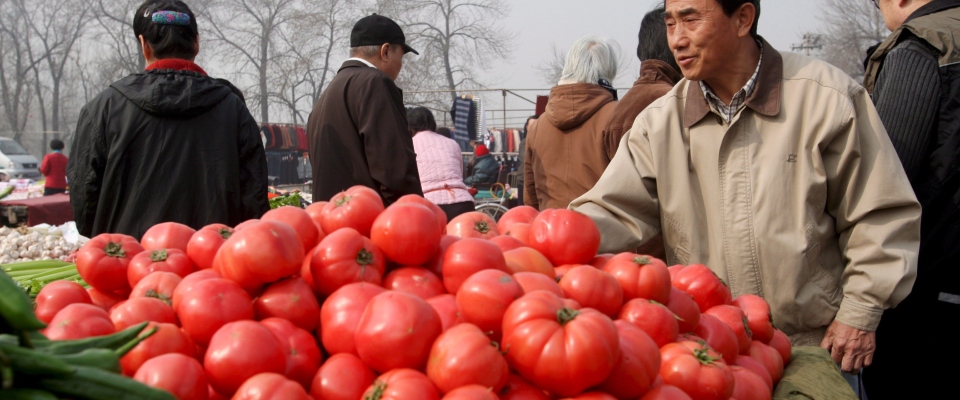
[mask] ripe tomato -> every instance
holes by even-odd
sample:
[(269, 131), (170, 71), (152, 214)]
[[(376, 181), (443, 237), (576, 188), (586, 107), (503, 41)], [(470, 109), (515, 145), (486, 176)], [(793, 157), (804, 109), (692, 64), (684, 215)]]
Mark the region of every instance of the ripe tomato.
[(173, 291), (172, 299), (172, 305), (175, 311), (178, 311), (178, 306), (185, 294), (192, 290), (194, 284), (197, 282), (208, 279), (221, 278), (221, 275), (210, 269), (205, 270), (199, 270), (183, 278)]
[(436, 311), (424, 300), (410, 294), (393, 291), (387, 291), (373, 297), (367, 305), (361, 317), (354, 335), (354, 339), (358, 355), (366, 364), (378, 371), (387, 371), (397, 368), (411, 368), (422, 369), (426, 364), (432, 343), (442, 332), (442, 324)]
[(450, 245), (460, 240), (459, 237), (448, 235), (444, 235), (441, 239), (440, 246), (435, 254), (428, 262), (424, 264), (424, 268), (425, 268), (433, 273), (437, 276), (442, 278), (443, 260), (445, 254)]
[(150, 250), (142, 252), (133, 257), (129, 264), (127, 271), (127, 276), (130, 287), (135, 287), (140, 280), (151, 273), (158, 271), (171, 272), (181, 277), (188, 275), (196, 270), (192, 262), (183, 251), (176, 249), (160, 249), (158, 250)]
[(553, 266), (546, 257), (536, 250), (529, 247), (520, 247), (503, 253), (507, 267), (511, 273), (515, 274), (519, 272), (534, 272), (543, 274), (551, 278), (555, 278), (556, 274)]
[(600, 233), (595, 223), (585, 215), (574, 211), (563, 209), (552, 209), (541, 212), (532, 222), (529, 235), (530, 246), (539, 251), (549, 259), (553, 265), (576, 264), (587, 264), (595, 257), (600, 245)]
[(63, 340), (78, 339), (115, 333), (114, 325), (106, 311), (92, 304), (80, 303), (75, 303), (66, 306), (57, 313), (42, 333), (51, 340)]
[(508, 273), (498, 270), (484, 270), (474, 274), (465, 280), (456, 294), (457, 306), (464, 321), (475, 325), (495, 341), (500, 339), (502, 334), (502, 317), (511, 303), (524, 294), (522, 287)]
[(470, 238), (490, 239), (500, 234), (495, 221), (489, 216), (483, 213), (474, 211), (462, 214), (449, 221), (447, 225), (447, 234), (465, 239)]
[(251, 320), (255, 317), (251, 297), (235, 282), (220, 278), (214, 278), (194, 282), (189, 292), (185, 293), (181, 299), (177, 312), (182, 327), (195, 343), (201, 346), (207, 346), (216, 332), (228, 323), (244, 320)]
[(675, 341), (679, 333), (679, 328), (675, 314), (662, 304), (652, 301), (644, 299), (633, 299), (624, 304), (618, 318), (637, 326), (650, 336), (657, 344), (658, 348)]
[(784, 365), (781, 357), (777, 350), (759, 341), (753, 341), (750, 347), (749, 353), (748, 355), (762, 364), (769, 372), (775, 386), (779, 382), (782, 377), (784, 369)]
[(141, 342), (120, 359), (123, 375), (133, 376), (142, 365), (149, 360), (162, 355), (172, 353), (178, 353), (193, 357), (195, 350), (195, 345), (186, 333), (174, 324), (150, 322), (145, 330), (149, 331), (155, 326), (158, 330), (151, 336)]
[(644, 396), (639, 400), (693, 400), (689, 395), (679, 388), (675, 386), (662, 384), (654, 387)]
[(584, 307), (593, 308), (610, 317), (615, 317), (623, 304), (623, 294), (621, 286), (612, 275), (588, 265), (581, 265), (573, 268), (560, 278), (558, 282), (566, 297), (576, 300)]
[(427, 299), (427, 301), (440, 316), (443, 332), (454, 326), (464, 322), (456, 303), (456, 299), (455, 295), (449, 294), (444, 294)]
[(700, 322), (694, 332), (698, 336), (704, 340), (710, 347), (720, 353), (723, 357), (725, 362), (730, 365), (734, 364), (740, 351), (739, 346), (739, 342), (737, 336), (729, 326), (713, 315), (707, 314), (702, 314), (700, 320)]
[(311, 249), (323, 238), (320, 232), (307, 212), (298, 207), (288, 206), (284, 206), (270, 210), (261, 217), (261, 221), (276, 221), (284, 223), (291, 227), (298, 235), (303, 245), (303, 249)]
[(245, 228), (260, 222), (260, 219), (251, 219), (236, 225), (233, 229), (234, 229), (234, 232), (239, 231)]
[(384, 204), (379, 195), (371, 189), (363, 186), (354, 186), (332, 197), (324, 207), (321, 213), (321, 229), (329, 235), (341, 228), (348, 227), (355, 229), (363, 236), (369, 237), (374, 222), (378, 215), (384, 211)]
[(510, 225), (510, 230), (502, 233), (505, 235), (516, 238), (526, 246), (530, 246), (530, 231), (533, 224), (527, 223), (522, 223), (518, 222)]
[(110, 319), (114, 324), (116, 332), (142, 322), (149, 321), (162, 323), (177, 324), (177, 318), (176, 314), (171, 307), (159, 299), (147, 297), (135, 297), (116, 305), (110, 312)]
[(379, 376), (374, 382), (363, 394), (362, 399), (367, 400), (407, 400), (411, 399), (424, 400), (439, 400), (440, 397), (434, 385), (426, 375), (416, 370), (404, 368), (389, 371)]
[(168, 305), (172, 305), (173, 292), (183, 279), (172, 272), (158, 271), (149, 274), (139, 281), (130, 293), (130, 298), (141, 297), (149, 297), (159, 299)]
[(705, 315), (712, 315), (730, 327), (736, 336), (738, 341), (738, 347), (741, 354), (748, 354), (752, 338), (752, 333), (748, 327), (748, 323), (747, 318), (739, 307), (728, 305), (718, 305), (709, 309), (704, 312)]
[(260, 221), (234, 233), (221, 247), (215, 258), (214, 265), (224, 277), (236, 281), (246, 289), (256, 288), (264, 284), (277, 281), (297, 274), (300, 270), (305, 250), (296, 232), (287, 224), (275, 221)]
[(772, 398), (772, 390), (757, 374), (750, 370), (739, 366), (729, 366), (735, 378), (734, 390), (732, 396), (738, 400), (768, 400)]
[(717, 305), (730, 304), (732, 300), (732, 297), (729, 289), (723, 281), (711, 270), (705, 266), (700, 264), (695, 264), (683, 267), (677, 269), (675, 274), (671, 273), (671, 282), (673, 286), (690, 294), (697, 303), (701, 312), (703, 312)]
[(588, 308), (577, 310), (567, 308), (560, 297), (545, 291), (535, 291), (524, 295), (509, 306), (503, 320), (503, 345), (509, 365), (525, 378), (539, 387), (562, 396), (574, 395), (605, 381), (613, 370), (620, 353), (619, 341), (616, 327), (608, 317), (595, 310)]
[(685, 292), (675, 288), (671, 288), (668, 302), (665, 305), (677, 315), (680, 332), (694, 332), (699, 322), (701, 314), (699, 307), (691, 295)]
[(261, 320), (272, 317), (284, 318), (296, 326), (308, 332), (315, 331), (320, 321), (320, 306), (311, 288), (301, 279), (297, 277), (293, 277), (268, 285), (264, 291), (254, 302), (254, 308), (256, 319)]
[(740, 308), (746, 316), (749, 329), (752, 333), (752, 339), (760, 341), (768, 344), (773, 337), (774, 333), (774, 329), (769, 305), (764, 299), (758, 296), (750, 294), (744, 294), (732, 300), (732, 304)]
[(613, 371), (604, 383), (597, 388), (618, 398), (628, 398), (635, 399), (649, 391), (657, 378), (660, 366), (660, 358), (659, 347), (644, 331), (630, 323), (622, 320), (613, 321), (617, 328), (621, 352)]
[(617, 398), (609, 394), (601, 392), (587, 392), (581, 394), (574, 397), (570, 397), (563, 400), (617, 400)]
[(287, 368), (286, 354), (280, 340), (266, 327), (255, 321), (237, 321), (224, 324), (211, 338), (203, 363), (210, 385), (221, 395), (232, 396), (246, 380), (260, 373), (269, 372), (283, 374)]
[(447, 292), (440, 278), (424, 268), (420, 267), (402, 267), (388, 273), (384, 279), (383, 284), (385, 288), (412, 294), (425, 300), (443, 294)]
[(550, 398), (540, 389), (531, 384), (518, 375), (514, 374), (511, 374), (508, 379), (507, 383), (498, 394), (501, 400), (549, 400)]
[(511, 227), (516, 223), (531, 223), (539, 213), (538, 209), (524, 205), (520, 205), (522, 206), (513, 207), (501, 216), (497, 223), (498, 230), (503, 234), (510, 231)]
[(97, 306), (105, 311), (109, 311), (114, 306), (120, 302), (129, 298), (121, 293), (113, 292), (102, 292), (93, 287), (90, 287), (85, 290), (90, 297), (93, 305)]
[(645, 256), (632, 253), (621, 253), (609, 260), (602, 269), (615, 277), (622, 287), (625, 301), (637, 298), (652, 300), (665, 304), (669, 301), (671, 285), (669, 272), (664, 262), (651, 256)]
[(81, 285), (75, 282), (62, 280), (50, 282), (41, 289), (35, 300), (36, 305), (35, 312), (38, 319), (45, 323), (49, 323), (59, 311), (68, 305), (78, 303), (93, 304), (91, 297)]
[(286, 355), (287, 367), (284, 376), (302, 385), (305, 390), (310, 388), (311, 383), (322, 362), (322, 355), (315, 339), (309, 332), (298, 327), (286, 319), (280, 318), (268, 318), (259, 322), (272, 332), (280, 342)]
[(237, 390), (231, 400), (312, 400), (303, 387), (295, 381), (288, 379), (283, 374), (266, 372), (258, 374), (246, 380)]
[(426, 374), (439, 389), (441, 393), (448, 393), (459, 387), (473, 384), (499, 391), (507, 382), (509, 375), (509, 368), (505, 359), (498, 348), (482, 330), (473, 324), (465, 323), (453, 327), (441, 334), (433, 344), (426, 368)]
[(700, 344), (688, 340), (676, 343), (670, 343), (660, 349), (661, 355), (661, 368), (659, 374), (664, 384), (676, 386), (695, 399), (716, 400), (729, 399), (734, 389), (734, 378), (729, 368), (718, 353)]
[(121, 290), (131, 290), (127, 276), (127, 268), (133, 257), (144, 250), (134, 237), (120, 234), (102, 234), (93, 238), (83, 245), (78, 252), (76, 262), (78, 273), (85, 282), (92, 287), (104, 293)]
[(500, 251), (506, 252), (514, 249), (527, 247), (524, 243), (515, 238), (505, 235), (501, 235), (488, 239), (492, 242), (498, 246), (502, 250)]
[(203, 367), (197, 360), (192, 357), (177, 353), (169, 353), (147, 360), (137, 371), (133, 379), (154, 388), (165, 390), (180, 400), (208, 400), (208, 386)]
[(196, 231), (192, 228), (186, 225), (174, 222), (165, 222), (153, 226), (146, 231), (141, 240), (141, 244), (145, 250), (176, 249), (180, 250), (186, 253), (189, 241)]
[(451, 244), (444, 255), (442, 273), (443, 282), (449, 294), (457, 293), (458, 289), (466, 279), (475, 273), (487, 269), (494, 269), (509, 272), (502, 252), (491, 241), (475, 238), (466, 238)]
[(311, 255), (311, 274), (313, 278), (316, 290), (324, 295), (329, 295), (343, 286), (351, 283), (362, 282), (369, 282), (377, 285), (381, 284), (385, 268), (385, 259), (379, 248), (369, 239), (363, 236), (357, 231), (351, 228), (343, 228), (330, 234), (320, 242)]
[(537, 290), (545, 290), (555, 294), (558, 296), (563, 297), (564, 295), (562, 290), (554, 278), (552, 278), (544, 274), (535, 272), (515, 272), (513, 277), (521, 287), (524, 293), (528, 293)]
[(567, 264), (559, 266), (554, 268), (554, 272), (557, 280), (558, 281), (572, 269), (581, 265), (577, 264)]
[(434, 218), (441, 230), (442, 234), (446, 234), (447, 217), (445, 212), (437, 205), (421, 196), (413, 194), (405, 195), (399, 198), (394, 204), (410, 203), (414, 203), (423, 205), (430, 209), (434, 213)]
[(774, 334), (771, 341), (767, 344), (777, 350), (781, 357), (785, 366), (789, 364), (792, 354), (792, 345), (786, 334), (778, 329), (775, 329)]
[(312, 382), (310, 393), (315, 399), (330, 400), (354, 400), (361, 399), (364, 392), (373, 383), (376, 378), (375, 372), (355, 355), (347, 353), (340, 353), (332, 356), (320, 367)]
[(407, 202), (392, 205), (382, 212), (373, 223), (370, 234), (370, 240), (379, 248), (388, 259), (403, 265), (420, 265), (426, 263), (436, 252), (440, 245), (440, 240), (443, 235), (443, 230), (437, 225), (434, 213), (428, 207), (417, 203)]
[[(324, 231), (322, 227), (322, 211), (328, 202), (326, 201), (316, 201), (311, 204), (305, 208), (305, 210), (312, 220), (317, 228), (319, 233), (323, 236), (325, 236), (327, 232)], [(322, 241), (322, 236), (318, 239)]]
[(604, 269), (605, 265), (616, 255), (609, 253), (605, 253), (603, 254), (599, 254), (592, 259), (589, 264), (599, 269)]
[(467, 385), (455, 389), (446, 394), (442, 399), (447, 400), (499, 400), (499, 397), (494, 393), (490, 387), (485, 387), (481, 385)]
[(750, 370), (760, 377), (768, 388), (771, 390), (775, 387), (770, 373), (764, 365), (749, 356), (742, 355), (738, 355), (734, 364), (734, 365)]
[(233, 234), (234, 229), (226, 225), (218, 223), (214, 223), (206, 226), (194, 233), (187, 245), (186, 253), (191, 260), (198, 269), (207, 269), (212, 268), (214, 259), (217, 252), (222, 245)]
[(386, 290), (379, 286), (367, 283), (352, 283), (344, 286), (329, 296), (322, 304), (320, 315), (321, 320), (320, 327), (322, 344), (329, 354), (345, 353), (358, 354), (355, 344), (354, 335), (365, 308), (372, 298)]

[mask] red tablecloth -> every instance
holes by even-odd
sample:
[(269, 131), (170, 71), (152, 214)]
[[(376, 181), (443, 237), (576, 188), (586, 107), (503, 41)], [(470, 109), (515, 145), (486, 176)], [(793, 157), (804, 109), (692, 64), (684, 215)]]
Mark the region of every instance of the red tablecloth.
[(61, 225), (74, 219), (73, 211), (69, 201), (69, 195), (65, 194), (58, 194), (56, 195), (46, 196), (21, 200), (14, 200), (0, 201), (0, 206), (23, 206), (27, 207), (28, 215), (27, 226), (33, 226), (45, 223), (52, 225)]

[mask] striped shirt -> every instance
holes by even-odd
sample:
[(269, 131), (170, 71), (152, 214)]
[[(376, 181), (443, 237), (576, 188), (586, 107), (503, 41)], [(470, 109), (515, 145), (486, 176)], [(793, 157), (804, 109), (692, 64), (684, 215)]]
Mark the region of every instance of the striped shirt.
[(758, 41), (760, 56), (756, 69), (754, 73), (742, 89), (733, 96), (729, 105), (725, 104), (703, 80), (699, 81), (700, 86), (708, 103), (713, 111), (720, 115), (728, 124), (733, 118), (744, 106), (746, 98), (750, 96), (754, 90), (762, 61), (763, 44)]

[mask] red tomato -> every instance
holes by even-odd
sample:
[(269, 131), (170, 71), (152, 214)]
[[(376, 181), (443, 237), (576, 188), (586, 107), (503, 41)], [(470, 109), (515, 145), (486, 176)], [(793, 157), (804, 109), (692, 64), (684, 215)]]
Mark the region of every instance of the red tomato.
[(362, 362), (357, 356), (347, 353), (340, 353), (332, 356), (321, 366), (314, 378), (309, 392), (316, 400), (354, 400), (361, 399), (364, 392), (375, 380), (376, 376), (373, 370)]
[(394, 204), (410, 203), (414, 203), (423, 205), (430, 209), (434, 213), (434, 218), (441, 230), (442, 234), (446, 234), (447, 217), (445, 212), (437, 205), (421, 196), (413, 194), (405, 195), (399, 198)]
[(676, 273), (671, 273), (671, 282), (673, 286), (690, 294), (697, 303), (701, 312), (703, 312), (715, 306), (725, 304), (731, 304), (732, 297), (729, 289), (723, 281), (711, 270), (705, 266), (700, 264), (694, 264), (677, 269)]
[(443, 294), (447, 292), (440, 278), (424, 268), (420, 267), (403, 267), (389, 272), (384, 279), (383, 284), (385, 288), (412, 294), (425, 300)]
[(605, 265), (616, 255), (609, 253), (605, 253), (603, 254), (599, 254), (592, 259), (589, 264), (599, 269), (604, 269)]
[(576, 264), (587, 264), (595, 257), (600, 245), (600, 232), (593, 220), (583, 214), (574, 211), (563, 209), (552, 209), (541, 212), (532, 223), (529, 236), (530, 246), (539, 251), (549, 259), (553, 265)]
[(539, 213), (538, 209), (525, 205), (520, 205), (522, 206), (513, 207), (501, 216), (497, 223), (498, 230), (503, 234), (506, 234), (515, 223), (531, 223)]
[(634, 299), (627, 302), (620, 311), (619, 318), (638, 327), (650, 336), (657, 344), (658, 348), (672, 342), (676, 341), (679, 334), (679, 327), (675, 315), (670, 310), (660, 303), (644, 299)]
[(259, 320), (274, 317), (284, 318), (298, 327), (308, 332), (315, 331), (320, 321), (320, 306), (310, 287), (302, 279), (294, 277), (269, 285), (254, 303), (255, 316)]
[(182, 280), (181, 277), (171, 272), (158, 271), (149, 274), (139, 281), (130, 294), (130, 298), (141, 297), (147, 297), (156, 298), (167, 304), (172, 306), (173, 293)]
[(691, 295), (685, 292), (675, 288), (671, 288), (669, 299), (666, 306), (677, 315), (680, 332), (694, 332), (699, 322), (701, 314), (699, 307)]
[(494, 269), (509, 272), (502, 252), (491, 241), (475, 238), (466, 238), (451, 244), (444, 255), (442, 274), (443, 281), (448, 293), (457, 293), (458, 289), (466, 279), (475, 273), (487, 269)]
[(363, 236), (357, 231), (351, 228), (343, 228), (330, 234), (320, 242), (311, 255), (311, 274), (313, 278), (316, 290), (325, 295), (329, 295), (343, 286), (351, 283), (369, 282), (380, 286), (385, 269), (385, 259), (379, 248), (369, 239)]
[(555, 278), (556, 274), (553, 266), (546, 257), (536, 250), (529, 247), (520, 247), (503, 253), (507, 267), (511, 273), (515, 274), (519, 272), (534, 272), (543, 274), (551, 278)]
[(777, 350), (759, 341), (753, 341), (750, 347), (749, 353), (748, 355), (762, 364), (769, 372), (775, 386), (779, 382), (782, 377), (784, 369), (784, 365), (781, 356)]
[(609, 394), (601, 392), (587, 392), (581, 394), (574, 397), (570, 397), (563, 400), (617, 400), (617, 398)]
[(114, 306), (120, 302), (126, 300), (129, 296), (125, 296), (121, 293), (113, 292), (103, 292), (98, 290), (93, 287), (90, 287), (85, 290), (90, 297), (93, 305), (97, 306), (105, 311), (109, 311)]
[(301, 240), (304, 249), (311, 249), (323, 238), (320, 231), (314, 223), (307, 212), (298, 207), (288, 206), (283, 206), (269, 211), (261, 217), (261, 221), (278, 221), (286, 224), (296, 231)]
[[(495, 340), (499, 340), (502, 334), (502, 317), (511, 303), (524, 294), (522, 287), (507, 273), (499, 270), (484, 270), (474, 274), (465, 280), (456, 294), (457, 305), (464, 321), (475, 325)], [(447, 391), (441, 388), (442, 393)]]
[(283, 345), (269, 329), (256, 321), (237, 321), (224, 324), (211, 339), (203, 363), (210, 385), (221, 395), (232, 396), (246, 380), (260, 373), (269, 372), (283, 374), (287, 368), (287, 360)]
[(145, 250), (176, 249), (180, 250), (186, 253), (189, 241), (196, 232), (194, 229), (186, 225), (174, 222), (168, 222), (155, 225), (148, 229), (144, 234), (141, 240), (141, 244)]
[(660, 355), (658, 346), (644, 331), (630, 323), (622, 320), (613, 321), (617, 328), (621, 352), (613, 371), (604, 383), (597, 388), (619, 398), (628, 398), (635, 399), (649, 391), (658, 375), (660, 364)]
[(426, 263), (436, 252), (440, 245), (440, 240), (443, 235), (443, 231), (436, 223), (433, 211), (422, 204), (407, 202), (392, 205), (379, 215), (371, 228), (370, 239), (384, 254), (390, 260), (403, 265), (420, 265)]
[(174, 324), (151, 322), (145, 330), (149, 331), (155, 326), (158, 330), (152, 335), (140, 343), (121, 358), (120, 362), (124, 375), (133, 376), (142, 365), (149, 360), (162, 355), (172, 353), (184, 354), (191, 357), (195, 355), (195, 345), (186, 333)]
[(530, 233), (532, 225), (531, 223), (522, 223), (518, 222), (511, 225), (509, 230), (502, 234), (505, 235), (516, 238), (527, 246), (530, 246)]
[(461, 214), (450, 221), (447, 225), (447, 234), (465, 239), (470, 238), (490, 239), (500, 234), (495, 221), (489, 216), (480, 212), (474, 211)]
[(678, 387), (670, 385), (659, 385), (650, 390), (647, 394), (639, 400), (692, 400), (691, 397)]
[(750, 294), (744, 294), (732, 300), (732, 304), (740, 308), (746, 316), (749, 329), (752, 333), (752, 339), (760, 341), (767, 344), (773, 339), (774, 333), (774, 329), (769, 305), (764, 299), (758, 296)]
[(734, 364), (734, 365), (750, 370), (760, 377), (768, 388), (771, 390), (775, 387), (770, 373), (765, 366), (758, 361), (748, 356), (742, 355), (738, 355)]
[(441, 398), (444, 400), (500, 400), (498, 396), (494, 393), (490, 387), (485, 387), (481, 385), (468, 385), (454, 389)]
[(61, 340), (78, 339), (111, 334), (115, 332), (114, 325), (106, 311), (92, 304), (80, 303), (75, 303), (66, 306), (57, 313), (42, 333), (51, 340)]
[(102, 234), (93, 238), (83, 245), (78, 252), (76, 262), (78, 273), (87, 284), (101, 292), (110, 292), (120, 290), (131, 290), (127, 277), (127, 268), (133, 257), (144, 250), (134, 237), (120, 234)]
[(35, 312), (38, 319), (43, 322), (48, 324), (58, 312), (68, 305), (78, 303), (93, 304), (91, 297), (81, 285), (75, 282), (62, 280), (50, 282), (41, 289), (35, 300), (36, 305)]
[(371, 189), (363, 186), (354, 186), (332, 197), (324, 207), (321, 213), (321, 229), (329, 235), (341, 228), (348, 227), (357, 230), (361, 235), (369, 237), (374, 222), (378, 215), (384, 211), (384, 204), (379, 195)]
[(707, 314), (703, 314), (694, 333), (701, 338), (713, 349), (720, 353), (723, 357), (725, 362), (731, 365), (735, 362), (740, 351), (739, 344), (737, 336), (729, 326), (713, 315)]
[(426, 374), (439, 389), (441, 393), (448, 393), (459, 387), (473, 384), (499, 391), (507, 382), (509, 375), (509, 368), (505, 359), (498, 348), (482, 330), (473, 324), (465, 323), (453, 327), (441, 334), (433, 344), (426, 368)]
[(554, 268), (554, 271), (556, 278), (558, 281), (572, 269), (581, 265), (577, 264), (566, 264)]
[(233, 233), (234, 229), (226, 225), (218, 223), (214, 223), (206, 226), (194, 233), (187, 245), (186, 253), (191, 260), (198, 269), (207, 269), (212, 268), (214, 259), (217, 252), (222, 245)]
[(123, 330), (129, 327), (145, 321), (162, 323), (177, 324), (177, 318), (176, 314), (171, 307), (159, 299), (147, 297), (135, 297), (119, 304), (110, 311), (110, 319), (113, 321), (116, 331)]
[(218, 266), (223, 277), (238, 282), (243, 287), (249, 289), (268, 283), (277, 281), (297, 274), (300, 270), (305, 250), (296, 232), (287, 224), (275, 221), (261, 221), (234, 233), (221, 247), (215, 258), (214, 264)]
[(764, 382), (760, 376), (748, 369), (735, 365), (730, 367), (735, 379), (734, 390), (732, 396), (738, 400), (770, 400), (772, 397), (772, 389)]
[(327, 201), (318, 201), (311, 204), (305, 208), (305, 210), (312, 220), (317, 228), (321, 236), (318, 241), (322, 240), (322, 236), (324, 236), (328, 233), (323, 230), (322, 225), (322, 217), (321, 217), (323, 209), (328, 203)]
[(182, 278), (196, 270), (192, 262), (183, 251), (176, 249), (161, 249), (157, 250), (151, 250), (142, 252), (133, 257), (129, 264), (127, 271), (127, 276), (130, 287), (135, 287), (140, 280), (153, 272), (161, 271), (174, 273)]
[(495, 244), (504, 252), (520, 248), (527, 247), (524, 243), (513, 237), (504, 235), (501, 235), (488, 239)]
[(177, 313), (183, 329), (195, 343), (201, 346), (207, 346), (216, 332), (228, 323), (244, 320), (251, 320), (255, 317), (251, 297), (236, 283), (226, 279), (216, 278), (194, 282), (189, 292), (185, 293), (181, 299)]
[(312, 256), (316, 248), (316, 247), (306, 251), (305, 255), (304, 260), (301, 264), (300, 277), (311, 289), (318, 298), (322, 298), (324, 296), (315, 289), (315, 282), (313, 279), (311, 269)]
[(659, 374), (664, 384), (676, 386), (695, 399), (714, 400), (722, 400), (729, 399), (734, 389), (734, 378), (729, 368), (718, 353), (700, 344), (688, 340), (676, 343), (670, 343), (660, 349), (661, 355), (661, 368)]
[(258, 219), (250, 219), (239, 224), (234, 227), (234, 232), (241, 230), (245, 228), (253, 225), (261, 221)]
[(637, 298), (652, 300), (665, 304), (669, 301), (671, 285), (669, 272), (664, 262), (651, 256), (645, 256), (632, 253), (621, 253), (609, 260), (603, 268), (604, 271), (615, 277), (622, 287), (625, 301)]
[(610, 317), (615, 317), (623, 304), (623, 294), (621, 286), (612, 275), (588, 265), (581, 265), (573, 268), (559, 279), (559, 285), (566, 297), (576, 300), (584, 307), (593, 308)]
[(562, 396), (574, 395), (605, 381), (613, 370), (620, 353), (619, 341), (616, 327), (608, 317), (595, 310), (588, 308), (577, 310), (567, 308), (560, 297), (545, 291), (535, 291), (525, 295), (509, 306), (503, 320), (503, 346), (509, 365), (521, 375), (539, 387)]
[(170, 353), (156, 357), (144, 362), (132, 379), (154, 388), (165, 390), (180, 400), (208, 400), (208, 383), (202, 365), (192, 357), (177, 353)]
[(355, 344), (354, 337), (357, 327), (365, 309), (370, 300), (379, 294), (385, 292), (385, 289), (379, 286), (367, 283), (352, 283), (344, 286), (332, 294), (323, 302), (320, 313), (321, 317), (320, 327), (322, 344), (329, 354), (345, 353), (358, 354)]
[(208, 269), (204, 270), (200, 270), (189, 275), (183, 278), (173, 291), (172, 300), (172, 305), (175, 311), (178, 311), (179, 304), (185, 294), (192, 290), (194, 284), (197, 282), (208, 279), (221, 278), (219, 274), (212, 270)]
[(441, 239), (440, 246), (435, 254), (428, 262), (424, 264), (424, 268), (430, 271), (439, 277), (442, 277), (442, 271), (443, 259), (446, 252), (450, 245), (460, 240), (459, 237), (448, 235), (444, 235)]
[(358, 355), (366, 364), (378, 371), (387, 371), (398, 368), (411, 368), (422, 369), (426, 364), (432, 343), (442, 332), (442, 324), (436, 311), (424, 300), (410, 294), (393, 291), (387, 291), (373, 297), (367, 305), (361, 317), (354, 335), (354, 339)]
[(752, 334), (748, 326), (747, 318), (741, 309), (735, 306), (729, 305), (718, 305), (709, 309), (704, 312), (705, 315), (712, 315), (730, 327), (733, 332), (736, 336), (738, 341), (738, 347), (741, 354), (748, 354), (752, 338)]
[(767, 344), (777, 350), (781, 357), (785, 366), (790, 362), (792, 354), (792, 345), (786, 334), (778, 329), (775, 329), (774, 334), (771, 341)]
[(427, 299), (427, 301), (434, 309), (440, 317), (442, 325), (442, 329), (445, 331), (454, 326), (464, 322), (456, 303), (456, 299), (455, 295), (449, 294), (443, 294)]
[(563, 292), (556, 280), (544, 274), (533, 272), (519, 272), (514, 273), (513, 277), (521, 287), (524, 293), (528, 293), (537, 290), (545, 290), (553, 293), (560, 297), (564, 296)]
[(423, 400), (439, 400), (440, 397), (434, 385), (427, 376), (417, 370), (402, 368), (389, 371), (378, 377), (374, 382), (363, 394), (362, 400), (408, 400), (412, 399)]
[(287, 364), (285, 376), (290, 379), (301, 384), (305, 390), (310, 388), (311, 383), (322, 362), (321, 352), (314, 337), (307, 331), (298, 327), (286, 319), (280, 318), (268, 318), (259, 322), (272, 332), (280, 342), (285, 351)]
[(540, 389), (531, 384), (516, 374), (511, 374), (508, 379), (507, 383), (502, 390), (498, 393), (501, 400), (549, 400), (550, 398)]
[(231, 400), (312, 400), (303, 387), (295, 381), (288, 379), (283, 374), (264, 372), (251, 377), (240, 386)]

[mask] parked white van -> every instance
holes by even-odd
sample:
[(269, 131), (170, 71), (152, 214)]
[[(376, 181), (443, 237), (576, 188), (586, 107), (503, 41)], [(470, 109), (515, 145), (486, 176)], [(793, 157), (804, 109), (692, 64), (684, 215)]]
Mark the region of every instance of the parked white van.
[(3, 175), (7, 179), (21, 178), (38, 179), (41, 177), (38, 160), (32, 155), (18, 142), (10, 138), (4, 137), (0, 137), (0, 175)]

